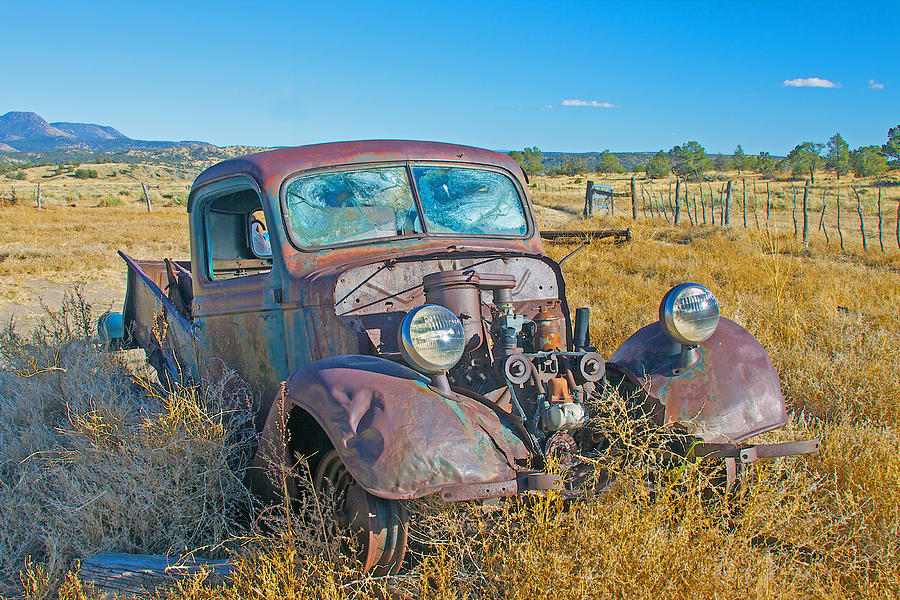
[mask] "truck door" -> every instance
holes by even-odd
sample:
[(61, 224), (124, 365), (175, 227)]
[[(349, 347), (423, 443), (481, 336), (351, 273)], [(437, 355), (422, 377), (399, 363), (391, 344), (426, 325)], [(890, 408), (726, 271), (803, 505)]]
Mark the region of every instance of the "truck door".
[(252, 388), (264, 407), (269, 405), (277, 392), (279, 383), (288, 376), (285, 354), (284, 329), (280, 293), (280, 270), (277, 266), (280, 256), (273, 256), (273, 244), (268, 243), (267, 223), (276, 223), (278, 218), (268, 212), (259, 189), (254, 180), (248, 177), (237, 177), (207, 185), (196, 194), (191, 216), (192, 262), (194, 296), (192, 308), (194, 318), (199, 328), (198, 335), (208, 342), (212, 359), (220, 358), (225, 365), (235, 370)]

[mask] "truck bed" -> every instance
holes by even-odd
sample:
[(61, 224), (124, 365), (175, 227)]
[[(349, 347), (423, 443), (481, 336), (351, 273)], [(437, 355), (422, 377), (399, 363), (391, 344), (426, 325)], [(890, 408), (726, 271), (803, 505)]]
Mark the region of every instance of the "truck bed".
[[(120, 255), (127, 265), (127, 286), (123, 314), (126, 348), (144, 348), (152, 365), (158, 369), (160, 364), (169, 371), (173, 378), (199, 377), (199, 343), (188, 315), (183, 314), (167, 296), (168, 281), (165, 261), (136, 260), (120, 251)], [(175, 262), (178, 268), (190, 275), (189, 263)]]

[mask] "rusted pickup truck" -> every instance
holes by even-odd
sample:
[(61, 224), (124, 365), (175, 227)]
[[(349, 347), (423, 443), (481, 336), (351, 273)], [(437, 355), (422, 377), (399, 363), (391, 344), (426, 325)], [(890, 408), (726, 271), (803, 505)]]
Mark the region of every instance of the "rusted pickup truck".
[[(446, 502), (483, 499), (565, 487), (561, 476), (544, 473), (547, 452), (589, 455), (599, 438), (585, 429), (591, 418), (588, 399), (611, 380), (641, 392), (642, 410), (661, 426), (679, 422), (696, 438), (695, 453), (721, 456), (732, 478), (756, 458), (811, 452), (816, 441), (776, 445), (747, 445), (748, 437), (782, 426), (788, 420), (778, 377), (764, 349), (745, 329), (720, 316), (716, 299), (704, 286), (688, 283), (675, 287), (661, 300), (659, 320), (634, 333), (607, 362), (590, 345), (588, 308), (570, 311), (559, 264), (545, 255), (521, 168), (506, 155), (478, 148), (430, 142), (359, 141), (281, 149), (224, 161), (202, 172), (188, 197), (191, 262), (136, 260), (122, 253), (128, 268), (128, 286), (121, 319), (104, 318), (103, 333), (129, 348), (144, 347), (164, 386), (199, 380), (209, 365), (220, 361), (238, 372), (259, 397), (258, 444), (252, 486), (262, 498), (277, 498), (270, 465), (290, 466), (307, 456), (317, 490), (332, 488), (340, 493), (339, 517), (359, 535), (363, 568), (387, 574), (400, 569), (407, 545), (408, 515), (404, 501), (435, 493)], [(299, 493), (291, 481), (287, 492)]]

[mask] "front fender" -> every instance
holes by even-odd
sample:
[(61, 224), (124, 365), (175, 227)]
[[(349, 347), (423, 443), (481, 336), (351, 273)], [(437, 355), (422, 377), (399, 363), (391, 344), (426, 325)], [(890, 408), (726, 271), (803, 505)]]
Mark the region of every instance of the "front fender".
[(714, 334), (699, 347), (700, 361), (686, 372), (680, 372), (681, 346), (666, 335), (658, 322), (640, 329), (619, 347), (608, 362), (608, 371), (621, 371), (633, 384), (641, 387), (650, 396), (651, 410), (659, 424), (681, 422), (691, 427), (691, 433), (705, 442), (716, 443), (733, 443), (784, 425), (788, 419), (777, 373), (766, 351), (750, 333), (731, 320), (721, 318)]
[(525, 445), (493, 411), (473, 400), (455, 393), (441, 394), (429, 387), (429, 380), (413, 370), (382, 358), (359, 355), (345, 355), (316, 361), (297, 371), (285, 384), (274, 404), (262, 433), (260, 449), (274, 457), (283, 452), (285, 437), (283, 425), (294, 406), (305, 410), (319, 423), (349, 471), (360, 485), (377, 496), (392, 499), (405, 499), (423, 496), (447, 487), (485, 482), (509, 481), (517, 477), (516, 461), (530, 456)]

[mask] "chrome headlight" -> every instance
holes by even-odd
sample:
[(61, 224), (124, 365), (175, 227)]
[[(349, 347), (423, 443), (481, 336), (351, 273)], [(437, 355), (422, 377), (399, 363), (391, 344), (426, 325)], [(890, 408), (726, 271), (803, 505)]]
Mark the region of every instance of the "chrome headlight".
[(409, 312), (403, 320), (399, 332), (399, 347), (404, 358), (412, 367), (428, 373), (437, 374), (447, 371), (459, 361), (464, 351), (466, 340), (462, 324), (458, 317), (445, 307), (433, 304), (425, 304)]
[(707, 340), (714, 332), (717, 326), (719, 318), (719, 309), (717, 301), (711, 291), (702, 285), (691, 283), (683, 283), (673, 288), (664, 296), (659, 309), (659, 320), (666, 334), (679, 343), (687, 345), (697, 345)]

